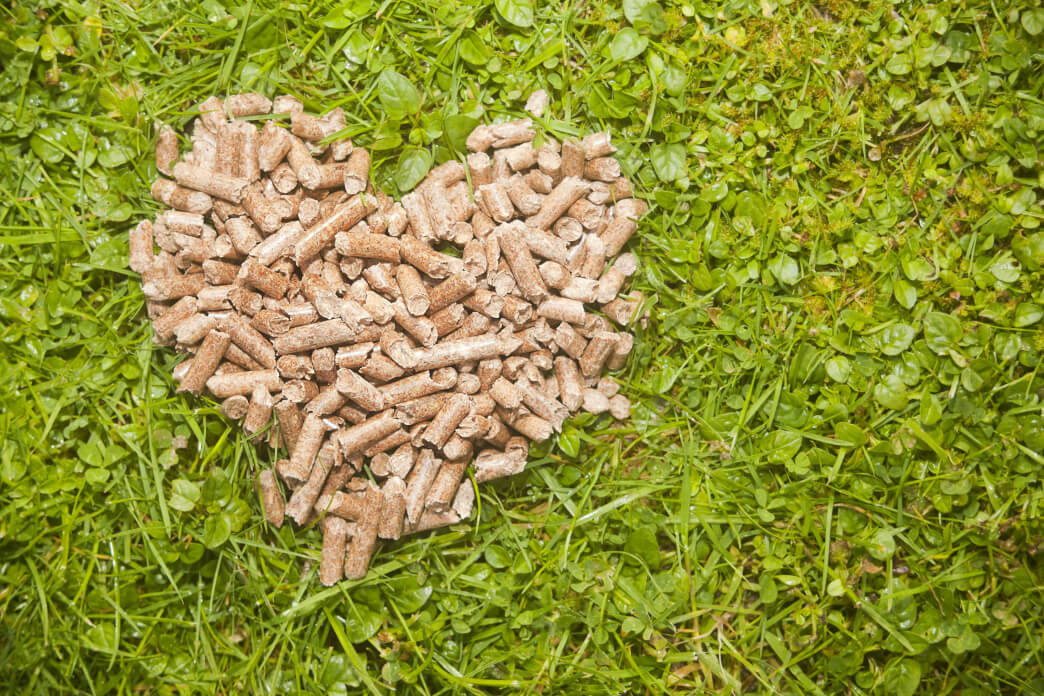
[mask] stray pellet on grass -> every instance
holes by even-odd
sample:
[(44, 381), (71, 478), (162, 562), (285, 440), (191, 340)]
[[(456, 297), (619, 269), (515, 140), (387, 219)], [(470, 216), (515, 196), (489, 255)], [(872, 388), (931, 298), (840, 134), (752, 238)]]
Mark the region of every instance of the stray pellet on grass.
[[(153, 197), (168, 209), (129, 230), (129, 266), (141, 275), (156, 342), (192, 355), (173, 370), (179, 390), (218, 399), (223, 415), (237, 421), (258, 446), (275, 448), (275, 465), (258, 474), (257, 485), (267, 520), (278, 527), (287, 515), (298, 525), (322, 527), (319, 581), (325, 585), (364, 575), (379, 541), (449, 525), (469, 517), (476, 499), (472, 480), (480, 483), (523, 471), (530, 442), (548, 439), (581, 410), (626, 419), (631, 403), (603, 373), (624, 367), (645, 317), (635, 317), (642, 302), (622, 295), (637, 270), (637, 258), (621, 252), (648, 208), (622, 175), (608, 132), (559, 142), (543, 137), (529, 118), (477, 126), (467, 138), (467, 162), (449, 160), (437, 166), (399, 203), (373, 187), (370, 152), (344, 136), (347, 118), (341, 109), (312, 115), (297, 98), (250, 93), (210, 99), (188, 111), (200, 114), (191, 130), (191, 150), (181, 153), (175, 128), (158, 127)], [(538, 90), (526, 105), (537, 118), (550, 106), (548, 95)]]

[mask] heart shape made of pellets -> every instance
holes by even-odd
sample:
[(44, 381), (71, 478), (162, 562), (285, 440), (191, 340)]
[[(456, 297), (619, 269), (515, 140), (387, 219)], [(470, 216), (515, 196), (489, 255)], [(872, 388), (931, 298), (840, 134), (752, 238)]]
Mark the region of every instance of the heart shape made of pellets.
[[(173, 370), (179, 392), (208, 393), (257, 441), (290, 454), (258, 474), (257, 484), (267, 520), (279, 527), (287, 514), (299, 526), (319, 521), (323, 534), (319, 580), (326, 585), (365, 574), (378, 542), (458, 522), (471, 514), (476, 484), (522, 472), (531, 441), (546, 440), (579, 410), (627, 419), (631, 405), (603, 370), (622, 368), (633, 345), (632, 325), (641, 310), (641, 296), (620, 296), (638, 263), (631, 253), (620, 253), (647, 209), (622, 174), (607, 132), (577, 140), (538, 137), (530, 118), (478, 126), (468, 135), (466, 163), (452, 159), (432, 169), (416, 188), (396, 202), (371, 185), (369, 152), (338, 136), (346, 124), (340, 108), (317, 118), (292, 97), (239, 94), (200, 103), (183, 158), (178, 135), (167, 125), (157, 135), (156, 167), (165, 176), (152, 184), (152, 197), (170, 208), (129, 232), (129, 267), (140, 274), (156, 342), (191, 355)], [(547, 96), (538, 91), (526, 107), (542, 113)]]

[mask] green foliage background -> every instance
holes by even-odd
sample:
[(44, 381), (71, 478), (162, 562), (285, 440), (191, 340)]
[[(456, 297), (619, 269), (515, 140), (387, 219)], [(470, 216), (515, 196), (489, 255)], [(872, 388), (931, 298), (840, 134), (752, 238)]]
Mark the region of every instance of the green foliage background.
[[(8, 693), (533, 693), (1044, 693), (1042, 526), (1044, 287), (1041, 143), (1044, 130), (1043, 10), (1031, 2), (676, 2), (474, 3), (356, 0), (335, 4), (158, 0), (154, 2), (5, 4), (0, 10), (0, 576), (0, 689)], [(444, 533), (385, 547), (366, 580), (321, 590), (315, 578), (318, 531), (271, 530), (260, 522), (249, 479), (273, 455), (249, 448), (211, 405), (171, 396), (172, 353), (152, 348), (137, 277), (125, 270), (127, 228), (156, 208), (147, 195), (154, 122), (186, 123), (192, 104), (217, 91), (296, 93), (315, 111), (343, 105), (355, 140), (373, 148), (379, 184), (407, 190), (430, 164), (446, 160), (477, 121), (515, 116), (533, 88), (549, 89), (553, 106), (539, 127), (560, 137), (610, 128), (626, 171), (653, 207), (631, 245), (643, 261), (635, 283), (652, 299), (650, 322), (620, 378), (637, 405), (629, 425), (584, 419), (534, 455), (526, 474), (483, 490), (480, 517)]]

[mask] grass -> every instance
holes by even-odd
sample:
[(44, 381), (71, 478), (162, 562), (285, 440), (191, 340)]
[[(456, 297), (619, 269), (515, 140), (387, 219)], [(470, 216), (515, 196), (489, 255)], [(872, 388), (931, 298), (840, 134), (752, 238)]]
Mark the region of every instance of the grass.
[[(5, 4), (0, 14), (0, 395), (0, 689), (8, 693), (760, 693), (1044, 693), (1042, 518), (1044, 247), (1040, 138), (1044, 128), (1043, 12), (1029, 3), (667, 2), (553, 3), (507, 0), (475, 4), (353, 0), (327, 8), (304, 3), (98, 3)], [(194, 103), (215, 91), (297, 93), (313, 109), (344, 106), (355, 141), (372, 146), (379, 183), (395, 192), (420, 160), (445, 161), (474, 122), (515, 116), (535, 88), (549, 89), (553, 106), (540, 128), (560, 136), (611, 128), (624, 168), (653, 207), (630, 246), (642, 259), (636, 285), (651, 298), (651, 318), (620, 378), (636, 405), (629, 424), (583, 419), (531, 458), (527, 473), (483, 490), (478, 520), (383, 548), (366, 580), (320, 589), (316, 577), (318, 531), (271, 530), (261, 523), (250, 474), (274, 455), (252, 449), (209, 403), (174, 396), (169, 374), (175, 356), (151, 345), (138, 278), (125, 269), (127, 229), (156, 208), (148, 198), (153, 123), (184, 124)], [(406, 76), (418, 91), (400, 90), (387, 70)]]

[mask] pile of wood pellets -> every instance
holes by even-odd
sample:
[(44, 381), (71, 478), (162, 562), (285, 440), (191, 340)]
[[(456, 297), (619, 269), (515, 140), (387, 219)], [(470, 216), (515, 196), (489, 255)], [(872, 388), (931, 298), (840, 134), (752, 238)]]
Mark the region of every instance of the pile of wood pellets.
[[(169, 208), (129, 233), (129, 266), (140, 274), (156, 341), (190, 355), (173, 372), (180, 392), (207, 393), (253, 438), (290, 454), (257, 477), (266, 519), (280, 527), (286, 514), (300, 526), (318, 522), (324, 532), (319, 576), (323, 585), (364, 576), (378, 542), (451, 524), (471, 515), (477, 484), (523, 471), (530, 442), (547, 440), (578, 410), (627, 419), (631, 405), (604, 371), (623, 367), (634, 341), (627, 329), (640, 315), (641, 297), (620, 295), (637, 266), (634, 255), (621, 252), (648, 206), (633, 196), (606, 132), (561, 142), (537, 135), (529, 118), (478, 126), (467, 139), (467, 162), (451, 160), (434, 168), (417, 188), (397, 202), (372, 187), (369, 152), (341, 136), (347, 125), (342, 110), (310, 116), (297, 98), (242, 94), (203, 101), (184, 141), (167, 125), (157, 136), (156, 164), (163, 177), (152, 185), (152, 196)], [(528, 107), (543, 110), (538, 94)]]

